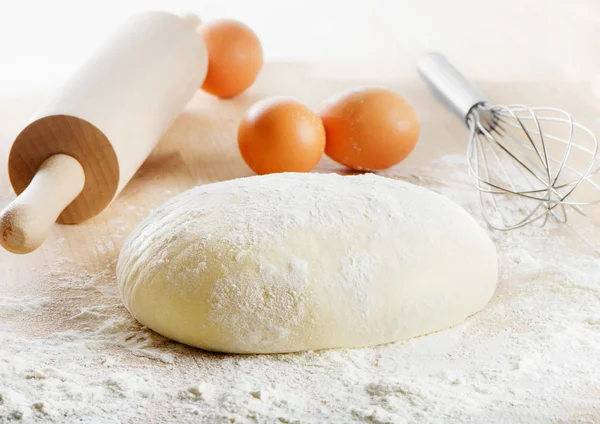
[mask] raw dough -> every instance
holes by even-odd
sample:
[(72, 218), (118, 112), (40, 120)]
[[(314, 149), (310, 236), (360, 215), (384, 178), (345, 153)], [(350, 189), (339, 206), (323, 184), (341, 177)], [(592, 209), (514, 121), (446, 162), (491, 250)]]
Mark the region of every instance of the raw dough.
[(199, 186), (167, 202), (137, 227), (125, 242), (118, 261), (117, 275), (123, 300), (127, 308), (138, 321), (169, 338), (207, 350), (242, 353), (267, 353), (375, 345), (404, 339), (443, 329), (456, 324), (482, 308), (492, 296), (497, 280), (497, 261), (495, 247), (486, 233), (463, 209), (445, 197), (411, 184), (374, 175), (342, 176), (331, 174), (273, 174)]

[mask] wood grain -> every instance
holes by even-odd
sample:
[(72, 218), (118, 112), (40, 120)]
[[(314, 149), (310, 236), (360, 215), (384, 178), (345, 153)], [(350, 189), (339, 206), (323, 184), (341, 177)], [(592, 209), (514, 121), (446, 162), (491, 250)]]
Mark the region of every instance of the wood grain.
[(17, 137), (11, 149), (8, 165), (10, 180), (16, 193), (21, 194), (28, 186), (45, 160), (54, 154), (65, 154), (75, 158), (82, 166), (86, 176), (84, 189), (61, 213), (58, 222), (64, 224), (72, 224), (81, 222), (101, 212), (112, 200), (116, 193), (119, 181), (119, 162), (112, 145), (103, 132), (86, 120), (74, 116), (62, 115), (51, 115), (35, 121), (27, 126)]

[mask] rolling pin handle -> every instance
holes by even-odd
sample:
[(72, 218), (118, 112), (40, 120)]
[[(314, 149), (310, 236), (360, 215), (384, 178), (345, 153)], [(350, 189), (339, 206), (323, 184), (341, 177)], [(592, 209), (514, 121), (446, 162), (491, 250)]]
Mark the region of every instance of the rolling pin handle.
[(56, 154), (46, 159), (41, 165), (31, 182), (23, 192), (0, 213), (0, 244), (7, 250), (13, 253), (21, 254), (28, 253), (36, 249), (42, 244), (59, 215), (82, 191), (85, 183), (85, 176), (83, 168), (77, 160), (70, 156), (62, 154)]
[(179, 17), (188, 23), (192, 28), (196, 29), (201, 26), (202, 22), (200, 18), (200, 17), (195, 14), (191, 13), (183, 13), (179, 15)]

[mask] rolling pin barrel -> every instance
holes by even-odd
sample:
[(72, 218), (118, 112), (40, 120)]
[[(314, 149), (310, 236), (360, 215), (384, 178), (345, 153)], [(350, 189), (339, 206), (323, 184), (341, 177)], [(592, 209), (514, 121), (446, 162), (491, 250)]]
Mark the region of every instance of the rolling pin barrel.
[[(131, 18), (71, 77), (55, 99), (39, 112), (16, 138), (10, 151), (8, 164), (11, 184), (19, 197), (0, 214), (0, 221), (7, 223), (0, 241), (8, 250), (21, 253), (35, 249), (45, 237), (51, 226), (46, 225), (49, 220), (67, 224), (78, 223), (99, 213), (111, 202), (131, 178), (190, 99), (202, 85), (208, 68), (208, 57), (204, 41), (195, 28), (200, 21), (192, 15), (183, 18), (163, 12), (146, 12)], [(84, 173), (75, 178), (75, 162)], [(71, 182), (64, 180), (66, 174), (72, 176)], [(63, 166), (67, 169), (62, 173), (56, 169)], [(50, 208), (47, 203), (50, 198), (54, 199)], [(45, 161), (59, 154), (50, 162)]]

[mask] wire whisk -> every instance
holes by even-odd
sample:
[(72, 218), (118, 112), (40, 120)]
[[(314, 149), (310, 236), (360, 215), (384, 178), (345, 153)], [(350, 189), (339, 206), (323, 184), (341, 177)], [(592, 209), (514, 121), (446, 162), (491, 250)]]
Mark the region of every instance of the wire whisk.
[(465, 79), (463, 75), (439, 53), (429, 53), (419, 63), (419, 71), (432, 90), (451, 109), (464, 120), (471, 133), (467, 148), (468, 173), (472, 184), (479, 190), (484, 218), (491, 227), (500, 230), (516, 229), (533, 222), (544, 225), (551, 216), (559, 222), (567, 223), (567, 209), (572, 209), (585, 216), (581, 206), (600, 203), (600, 184), (593, 179), (600, 171), (600, 164), (598, 140), (592, 131), (573, 120), (570, 114), (560, 109), (541, 107), (531, 107), (519, 104), (497, 105), (492, 103)]

